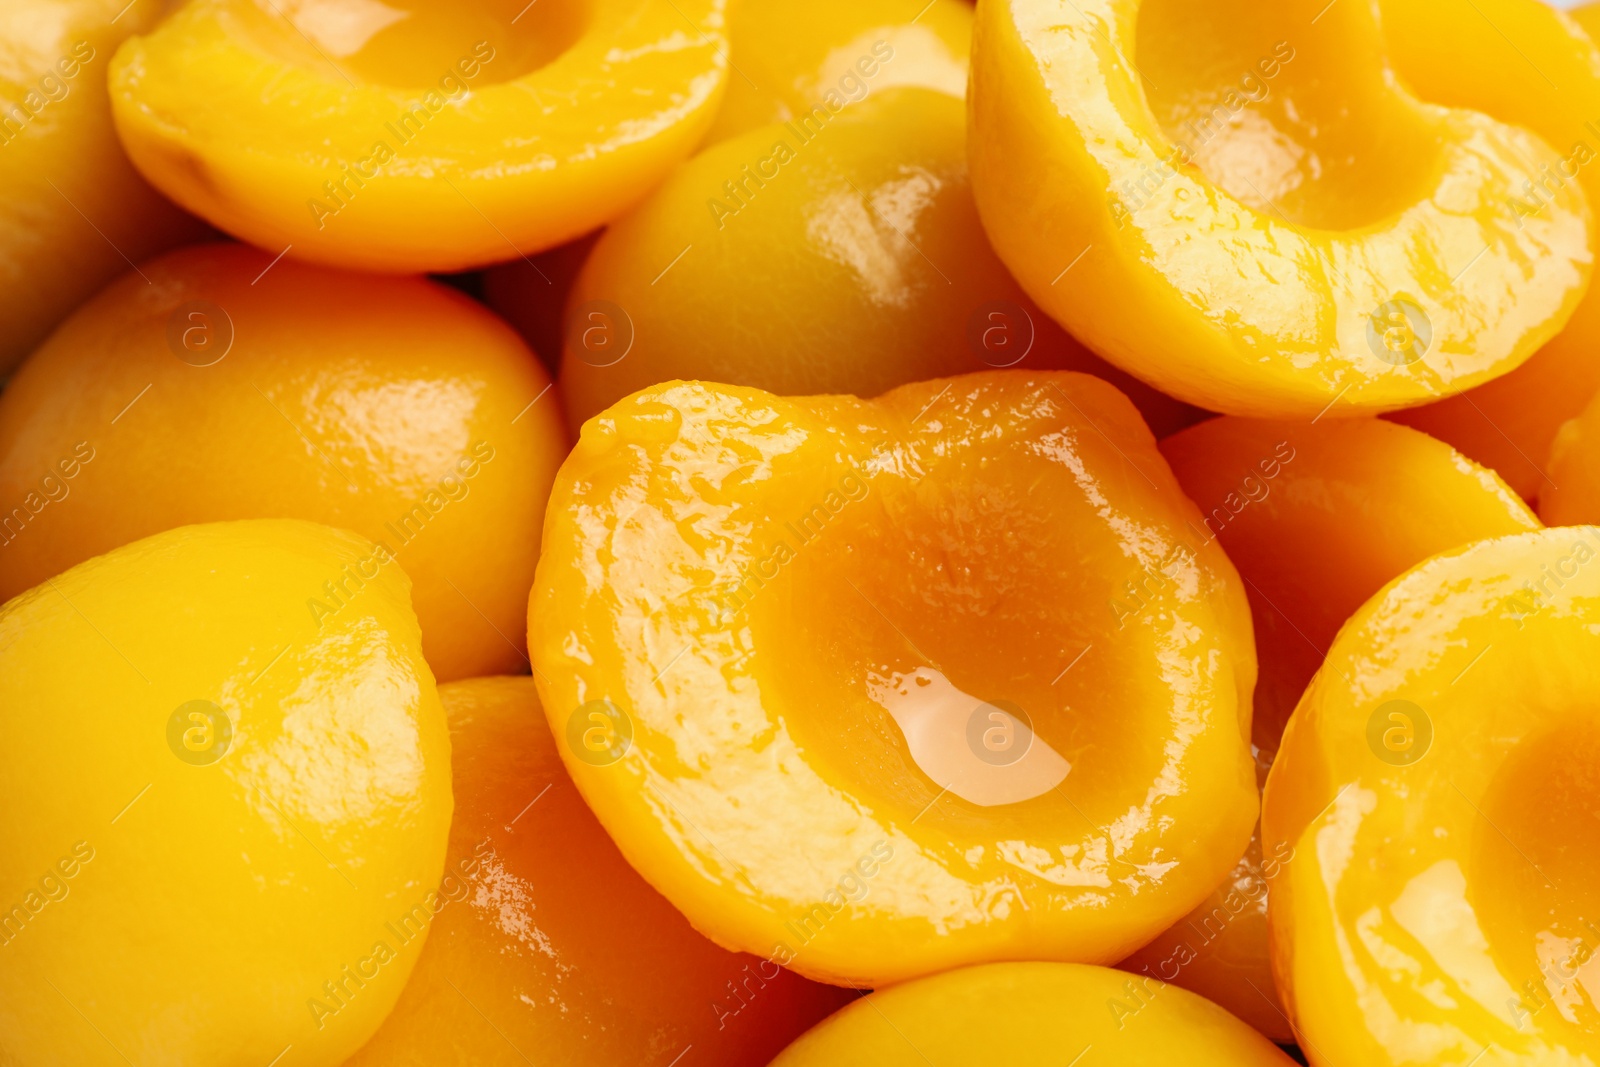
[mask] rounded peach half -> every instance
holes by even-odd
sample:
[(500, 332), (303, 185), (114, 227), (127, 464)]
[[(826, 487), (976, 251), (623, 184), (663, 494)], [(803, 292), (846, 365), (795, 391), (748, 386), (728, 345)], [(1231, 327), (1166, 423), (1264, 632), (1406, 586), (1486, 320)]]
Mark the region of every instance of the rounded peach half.
[(429, 665), (444, 680), (525, 667), (521, 620), (533, 578), (545, 495), (569, 443), (548, 375), (512, 331), (478, 303), (428, 279), (374, 276), (285, 261), (251, 247), (222, 243), (180, 249), (125, 275), (80, 309), (20, 368), (0, 398), (0, 595), (13, 596), (94, 555), (166, 529), (202, 522), (284, 517), (322, 522), (365, 535), (371, 551), (302, 602), (308, 619), (320, 626), (352, 609), (379, 572), (401, 567), (409, 574)]
[(726, 952), (708, 941), (629, 867), (572, 785), (540, 707), (532, 677), (473, 678), (439, 687), (450, 731), (456, 803), (443, 882), (429, 905), (402, 917), (428, 933), (414, 972), (386, 1023), (347, 1067), (526, 1067), (530, 1057), (564, 1067), (611, 1067), (616, 1064), (714, 1063), (726, 1067), (762, 1067), (787, 1041), (853, 997), (849, 991), (815, 984), (759, 958)]
[(1156, 1067), (1181, 1062), (1197, 1067), (1288, 1067), (1291, 1061), (1265, 1039), (1219, 1007), (1181, 989), (1146, 980), (1142, 983), (1105, 968), (1055, 963), (1009, 963), (957, 970), (874, 993), (815, 1027), (774, 1061), (772, 1067), (947, 1067), (1059, 1067), (1063, 1064), (1115, 1063), (1127, 1067)]
[(1600, 396), (1596, 396), (1580, 414), (1562, 426), (1552, 446), (1549, 464), (1549, 481), (1543, 485), (1538, 498), (1540, 516), (1551, 525), (1595, 524), (1600, 521)]
[[(1197, 413), (1098, 359), (1038, 310), (996, 256), (974, 205), (969, 181), (964, 108), (959, 100), (925, 88), (896, 88), (875, 93), (857, 105), (756, 129), (705, 149), (599, 238), (569, 296), (559, 387), (573, 427), (635, 391), (678, 378), (749, 386), (787, 395), (831, 393), (873, 396), (907, 382), (995, 368), (1084, 371), (1112, 380), (1163, 433), (1192, 423)], [(524, 273), (524, 303), (536, 308), (551, 287)]]
[(393, 3), (257, 2), (253, 0), (192, 0), (148, 35), (126, 41), (111, 67), (111, 94), (118, 131), (136, 167), (169, 197), (228, 232), (269, 250), (334, 265), (386, 273), (457, 270), (533, 254), (586, 233), (624, 211), (692, 151), (714, 118), (727, 73), (724, 0), (397, 0)]
[(167, 202), (138, 175), (118, 142), (107, 92), (107, 70), (118, 45), (129, 35), (154, 26), (162, 9), (154, 0), (131, 4), (124, 0), (10, 0), (0, 7), (0, 279), (0, 375), (12, 369), (64, 317), (132, 263), (204, 235), (208, 228)]
[[(737, 387), (672, 382), (634, 395), (591, 420), (556, 482), (530, 612), (530, 642), (542, 700), (576, 783), (631, 863), (712, 939), (840, 985), (876, 986), (969, 963), (1034, 958), (1114, 963), (1200, 901), (1243, 853), (1258, 804), (1247, 743), (1254, 657), (1244, 590), (1218, 547), (1187, 542), (1199, 515), (1182, 495), (1133, 406), (1104, 381), (1073, 373), (993, 372), (903, 386), (871, 402), (848, 397), (788, 399)], [(1163, 567), (1178, 577), (1130, 619), (1113, 604), (1122, 583)]]
[(1253, 721), (1253, 743), (1270, 758), (1290, 716), (1345, 621), (1388, 582), (1429, 557), (1476, 540), (1541, 528), (1533, 512), (1497, 475), (1424, 433), (1377, 419), (1323, 420), (1315, 424), (1223, 417), (1194, 426), (1162, 441), (1161, 448), (1186, 494), (1200, 507), (1203, 538), (1216, 538), (1240, 571), (1251, 604), (1259, 666)]
[(1533, 133), (1480, 113), (1422, 103), (1395, 77), (1373, 5), (1294, 0), (1263, 7), (1254, 0), (1017, 0), (978, 6), (974, 32), (970, 150), (974, 193), (996, 250), (1041, 307), (1108, 361), (1177, 397), (1207, 409), (1260, 418), (1373, 413), (1418, 405), (1505, 374), (1526, 360), (1567, 322), (1588, 284), (1592, 258), (1589, 203), (1576, 184), (1555, 189), (1539, 213), (1518, 214), (1508, 200), (1561, 157)]
[(1275, 969), (1301, 1044), (1315, 1064), (1583, 1063), (1600, 1054), (1600, 1017), (1594, 1006), (1600, 835), (1595, 765), (1600, 756), (1600, 659), (1594, 655), (1594, 631), (1600, 623), (1600, 529), (1586, 526), (1544, 530), (1486, 540), (1434, 557), (1393, 582), (1348, 621), (1291, 720), (1266, 787), (1263, 836), (1289, 842), (1294, 853), (1273, 890), (1270, 912)]

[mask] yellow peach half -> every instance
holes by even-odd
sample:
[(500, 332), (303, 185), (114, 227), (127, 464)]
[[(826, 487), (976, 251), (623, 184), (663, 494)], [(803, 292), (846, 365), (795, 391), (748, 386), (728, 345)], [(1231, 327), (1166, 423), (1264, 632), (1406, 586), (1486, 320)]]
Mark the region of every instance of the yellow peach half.
[(545, 495), (568, 445), (553, 387), (543, 369), (513, 332), (478, 303), (425, 279), (365, 275), (281, 260), (257, 249), (221, 243), (180, 249), (124, 276), (74, 314), (21, 368), (0, 398), (0, 596), (12, 596), (96, 554), (166, 529), (194, 523), (261, 518), (300, 518), (348, 529), (368, 537), (369, 551), (347, 572), (336, 573), (302, 605), (309, 619), (324, 621), (346, 613), (375, 575), (399, 565), (409, 573), (429, 664), (445, 680), (525, 667), (522, 621), (534, 571)]
[[(673, 379), (718, 381), (792, 395), (834, 393), (872, 396), (907, 382), (995, 367), (1080, 370), (1106, 377), (1125, 391), (1162, 433), (1189, 424), (1197, 413), (1097, 359), (1040, 312), (997, 258), (982, 227), (969, 187), (963, 106), (959, 100), (926, 89), (896, 88), (875, 93), (854, 106), (759, 128), (702, 151), (600, 238), (570, 293), (559, 386), (573, 427), (638, 389)], [(537, 306), (550, 288), (543, 279), (522, 273), (526, 305)]]
[(774, 1067), (943, 1067), (1053, 1067), (1104, 1064), (1151, 1067), (1182, 1063), (1198, 1067), (1288, 1067), (1291, 1060), (1261, 1036), (1214, 1004), (1178, 988), (1097, 967), (1051, 963), (1009, 963), (957, 970), (876, 992), (819, 1024), (772, 1062)]
[[(1199, 514), (1182, 495), (1132, 404), (1103, 381), (1071, 372), (996, 371), (903, 386), (869, 402), (850, 397), (784, 398), (742, 387), (670, 382), (631, 396), (590, 421), (555, 482), (529, 617), (529, 642), (543, 705), (574, 781), (631, 864), (712, 939), (824, 981), (870, 987), (976, 962), (1040, 958), (1109, 964), (1124, 957), (1201, 901), (1244, 853), (1258, 804), (1247, 740), (1255, 664), (1244, 591), (1218, 545), (1183, 544)], [(1125, 583), (1164, 566), (1176, 577), (1130, 616), (1114, 606)]]
[(402, 0), (391, 3), (333, 3), (328, 0), (193, 0), (148, 35), (129, 39), (112, 64), (111, 95), (118, 129), (134, 163), (157, 188), (220, 228), (265, 248), (324, 263), (390, 273), (462, 269), (534, 253), (590, 231), (628, 208), (694, 148), (715, 116), (727, 73), (725, 0)]
[[(1259, 779), (1264, 782), (1290, 714), (1346, 619), (1387, 582), (1436, 553), (1482, 538), (1538, 529), (1538, 522), (1520, 499), (1495, 475), (1423, 433), (1376, 419), (1326, 420), (1311, 424), (1223, 417), (1200, 424), (1163, 441), (1161, 447), (1184, 491), (1202, 509), (1197, 541), (1218, 540), (1240, 572), (1251, 604), (1259, 665), (1252, 723)], [(1174, 983), (1211, 998), (1277, 1041), (1293, 1040), (1271, 973), (1267, 919), (1270, 890), (1293, 851), (1289, 841), (1262, 841), (1259, 831), (1233, 871), (1203, 904), (1120, 966)], [(1169, 579), (1155, 574), (1144, 585)]]
[(1584, 525), (1493, 538), (1434, 557), (1388, 585), (1346, 624), (1291, 719), (1266, 787), (1263, 839), (1289, 841), (1294, 853), (1273, 888), (1269, 911), (1275, 971), (1303, 1050), (1315, 1065), (1584, 1064), (1600, 1056), (1596, 966), (1600, 836), (1595, 768), (1600, 757), (1600, 659), (1593, 648), (1600, 615), (1600, 528)]
[(823, 109), (833, 111), (895, 85), (921, 87), (961, 98), (965, 94), (972, 19), (971, 8), (960, 0), (940, 0), (914, 4), (898, 0), (814, 0), (800, 5), (790, 0), (741, 0), (731, 16), (731, 72), (726, 95), (708, 139), (714, 143), (765, 125), (790, 121)]
[(112, 57), (124, 37), (153, 28), (162, 10), (158, 0), (9, 0), (0, 7), (0, 182), (0, 375), (9, 370), (76, 306), (131, 265), (168, 248), (202, 236), (207, 228), (163, 199), (133, 170), (115, 134), (106, 84)]
[(1227, 414), (1288, 418), (1379, 412), (1417, 405), (1503, 375), (1526, 360), (1567, 322), (1588, 284), (1592, 261), (1590, 204), (1577, 184), (1555, 189), (1539, 213), (1518, 213), (1508, 199), (1561, 155), (1532, 132), (1485, 114), (1420, 102), (1396, 76), (1373, 4), (1294, 0), (1263, 6), (1255, 0), (1016, 0), (978, 5), (974, 34), (970, 141), (973, 189), (994, 247), (1038, 304), (1105, 359), (1182, 400)]
[(184, 527), (127, 545), (55, 577), (0, 607), (0, 860), (0, 1062), (17, 1067), (126, 1067), (129, 1063), (258, 1064), (335, 1067), (371, 1036), (396, 1002), (424, 944), (426, 928), (407, 921), (437, 901), (452, 810), (449, 736), (402, 571), (386, 569), (347, 612), (319, 627), (305, 611), (305, 598), (368, 550), (356, 536), (305, 521), (263, 520)]
[[(1559, 154), (1507, 191), (1506, 208), (1520, 218), (1543, 217), (1552, 197), (1567, 188), (1582, 187), (1592, 206), (1600, 203), (1600, 52), (1565, 14), (1538, 0), (1379, 0), (1385, 33), (1398, 75), (1424, 99), (1441, 104), (1474, 108), (1501, 120), (1532, 129)], [(1590, 289), (1565, 327), (1524, 364), (1502, 377), (1435, 403), (1396, 414), (1396, 419), (1445, 440), (1479, 463), (1492, 467), (1529, 501), (1554, 483), (1546, 468), (1553, 439), (1563, 422), (1578, 415), (1600, 385), (1600, 294)]]
[(764, 959), (725, 952), (695, 932), (684, 917), (630, 869), (574, 788), (561, 762), (530, 676), (477, 678), (443, 685), (438, 692), (450, 724), (456, 804), (441, 900), (427, 922), (430, 934), (407, 988), (384, 1027), (345, 1067), (526, 1067), (530, 1057), (563, 1067), (609, 1067), (624, 1063), (715, 1063), (724, 1067), (761, 1067), (794, 1036), (852, 998), (851, 992), (810, 982)]
[(1202, 510), (1197, 540), (1217, 539), (1241, 573), (1251, 604), (1259, 665), (1253, 717), (1254, 745), (1268, 756), (1275, 751), (1286, 723), (1345, 621), (1388, 582), (1431, 556), (1472, 541), (1540, 528), (1538, 519), (1495, 473), (1470, 461), (1448, 445), (1412, 429), (1375, 419), (1321, 420), (1315, 424), (1223, 417), (1192, 427), (1162, 441), (1161, 448), (1185, 492)]

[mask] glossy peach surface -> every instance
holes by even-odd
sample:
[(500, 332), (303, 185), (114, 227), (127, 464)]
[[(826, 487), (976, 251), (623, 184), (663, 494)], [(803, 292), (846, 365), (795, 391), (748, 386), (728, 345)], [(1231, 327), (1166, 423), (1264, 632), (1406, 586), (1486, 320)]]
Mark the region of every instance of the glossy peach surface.
[[(578, 788), (631, 863), (709, 937), (828, 981), (877, 986), (976, 961), (1034, 958), (1111, 962), (1121, 958), (1202, 900), (1244, 850), (1258, 805), (1247, 742), (1254, 656), (1243, 589), (1217, 545), (1184, 547), (1187, 525), (1198, 522), (1130, 402), (1104, 383), (1084, 375), (1008, 371), (915, 384), (866, 402), (844, 396), (788, 400), (745, 388), (674, 382), (634, 395), (591, 421), (556, 481), (528, 625), (541, 699)], [(1163, 566), (1176, 578), (1129, 618), (1115, 609), (1124, 586)]]
[(560, 760), (530, 677), (477, 678), (440, 687), (450, 726), (457, 801), (439, 906), (413, 977), (387, 1024), (347, 1067), (489, 1067), (539, 1062), (574, 1067), (607, 1067), (623, 1063), (719, 1064), (725, 1067), (761, 1067), (796, 1034), (852, 998), (845, 990), (816, 985), (759, 958), (728, 953), (703, 938), (629, 867), (578, 795)]
[(1254, 704), (1254, 744), (1269, 755), (1275, 751), (1284, 726), (1344, 622), (1388, 582), (1433, 555), (1479, 539), (1538, 529), (1539, 520), (1499, 477), (1428, 435), (1380, 420), (1323, 420), (1313, 425), (1226, 417), (1197, 425), (1163, 441), (1161, 448), (1181, 486), (1203, 515), (1197, 539), (1216, 538), (1240, 571), (1250, 600), (1260, 666)]
[[(872, 396), (906, 382), (997, 367), (1084, 370), (1116, 379), (1163, 433), (1189, 424), (1194, 411), (1106, 366), (1061, 331), (1025, 296), (994, 254), (980, 223), (968, 184), (964, 117), (961, 101), (923, 89), (875, 90), (865, 101), (826, 118), (808, 117), (750, 132), (702, 152), (599, 240), (570, 295), (560, 385), (573, 427), (632, 392), (674, 378), (720, 381), (790, 395), (837, 393)], [(529, 301), (539, 301), (546, 286), (528, 277)]]
[(0, 252), (0, 374), (10, 370), (68, 313), (134, 262), (202, 234), (205, 227), (164, 200), (142, 180), (127, 159), (113, 129), (105, 79), (114, 52), (125, 36), (151, 28), (161, 13), (157, 0), (9, 0), (0, 7)]
[(503, 322), (460, 294), (424, 280), (375, 278), (303, 265), (239, 246), (206, 244), (174, 253), (122, 278), (73, 316), (22, 368), (0, 398), (0, 597), (11, 596), (96, 553), (189, 522), (295, 516), (357, 531), (373, 545), (354, 571), (331, 573), (304, 606), (312, 618), (327, 619), (347, 610), (373, 575), (398, 563), (411, 577), (428, 660), (441, 679), (523, 667), (525, 598), (533, 580), (545, 494), (568, 444), (555, 394), (542, 367)]
[[(1017, 0), (979, 5), (974, 33), (971, 154), (974, 193), (996, 250), (1042, 307), (1106, 359), (1183, 400), (1236, 415), (1308, 418), (1337, 405), (1336, 415), (1401, 409), (1481, 383), (1518, 367), (1565, 324), (1586, 289), (1591, 267), (1591, 208), (1577, 184), (1554, 188), (1540, 211), (1517, 216), (1506, 201), (1562, 155), (1527, 130), (1479, 113), (1420, 102), (1394, 74), (1373, 5), (1303, 0), (1264, 6), (1253, 0), (1092, 0)], [(1484, 67), (1461, 65), (1482, 83)]]
[(1434, 557), (1394, 582), (1360, 609), (1342, 631), (1290, 723), (1266, 789), (1263, 836), (1292, 843), (1294, 856), (1273, 888), (1271, 916), (1275, 969), (1303, 1048), (1314, 1064), (1582, 1064), (1600, 1055), (1600, 1026), (1591, 1000), (1596, 878), (1595, 763), (1600, 754), (1593, 711), (1600, 680), (1592, 637), (1600, 607), (1600, 528), (1570, 527), (1490, 539)]
[(981, 1067), (999, 1063), (1021, 1067), (1058, 1067), (1062, 1064), (1114, 1063), (1124, 1067), (1168, 1067), (1175, 1062), (1210, 1067), (1286, 1067), (1291, 1061), (1257, 1033), (1216, 1006), (1181, 989), (1102, 968), (1054, 963), (1009, 963), (958, 970), (873, 993), (819, 1025), (774, 1061), (772, 1067)]
[(426, 934), (405, 924), (413, 909), (430, 907), (442, 871), (451, 812), (450, 742), (402, 571), (388, 567), (345, 612), (319, 625), (304, 606), (323, 581), (362, 559), (369, 546), (351, 534), (305, 522), (271, 520), (194, 526), (157, 535), (93, 559), (8, 602), (0, 613), (0, 891), (0, 1061), (11, 1067), (104, 1067), (164, 1063), (336, 1066), (372, 1034), (397, 1001)]
[[(1557, 150), (1559, 158), (1509, 189), (1505, 209), (1516, 218), (1543, 215), (1551, 196), (1565, 188), (1582, 187), (1593, 206), (1600, 200), (1600, 53), (1567, 16), (1536, 0), (1381, 0), (1382, 17), (1397, 72), (1426, 101), (1478, 109), (1496, 118), (1531, 129)], [(1399, 420), (1446, 440), (1479, 462), (1492, 467), (1529, 501), (1552, 486), (1546, 467), (1553, 439), (1564, 420), (1575, 417), (1600, 386), (1600, 293), (1588, 293), (1565, 328), (1521, 367), (1465, 394), (1398, 415)]]
[(726, 93), (708, 141), (722, 141), (762, 126), (794, 120), (819, 108), (833, 112), (892, 86), (915, 86), (962, 98), (966, 88), (973, 11), (963, 0), (940, 0), (914, 5), (895, 0), (815, 0), (801, 5), (788, 0), (741, 0), (731, 17), (730, 73)]
[[(1193, 910), (1117, 965), (1120, 970), (1138, 976), (1140, 981), (1159, 980), (1190, 991), (1220, 1006), (1269, 1039), (1279, 1043), (1293, 1043), (1293, 1032), (1276, 990), (1270, 956), (1268, 918), (1269, 893), (1292, 850), (1278, 843), (1264, 850), (1258, 826), (1245, 851), (1228, 874)], [(1257, 781), (1264, 784), (1270, 762), (1257, 750)]]
[(112, 68), (111, 93), (118, 131), (139, 171), (168, 196), (221, 228), (266, 249), (329, 264), (385, 272), (457, 270), (532, 254), (588, 232), (624, 211), (692, 151), (714, 119), (728, 73), (725, 0), (427, 0), (261, 3), (251, 0), (192, 0), (149, 35), (132, 39), (119, 51)]
[[(1375, 419), (1325, 420), (1312, 425), (1224, 417), (1200, 424), (1162, 442), (1161, 448), (1185, 492), (1201, 509), (1200, 541), (1215, 538), (1237, 564), (1251, 603), (1259, 665), (1254, 702), (1253, 740), (1262, 782), (1276, 753), (1283, 727), (1345, 620), (1385, 583), (1434, 554), (1478, 539), (1536, 529), (1540, 525), (1520, 499), (1496, 476), (1424, 434)], [(1270, 974), (1267, 923), (1269, 889), (1294, 851), (1288, 841), (1262, 841), (1258, 833), (1230, 876), (1194, 911), (1121, 966), (1179, 984), (1216, 1001), (1277, 1041), (1293, 1040)]]

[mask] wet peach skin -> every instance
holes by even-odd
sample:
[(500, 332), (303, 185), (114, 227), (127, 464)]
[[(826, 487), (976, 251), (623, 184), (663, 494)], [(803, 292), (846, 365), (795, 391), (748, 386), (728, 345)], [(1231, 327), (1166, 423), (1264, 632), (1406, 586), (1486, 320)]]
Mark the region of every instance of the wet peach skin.
[[(1529, 107), (1470, 109), (1423, 93), (1393, 57), (1449, 34), (1490, 38), (1490, 23), (1467, 4), (1447, 19), (1427, 0), (1410, 5), (1423, 14), (1409, 34), (1387, 36), (1376, 4), (1328, 4), (1323, 0), (1214, 0), (1198, 5), (1178, 0), (1018, 0), (977, 6), (972, 57), (970, 158), (974, 195), (995, 250), (1038, 304), (1107, 361), (1174, 396), (1204, 408), (1243, 416), (1310, 419), (1337, 405), (1339, 415), (1392, 411), (1446, 397), (1509, 373), (1555, 337), (1581, 304), (1592, 267), (1592, 206), (1578, 183), (1554, 184), (1536, 212), (1514, 212), (1506, 198), (1566, 154), (1566, 140), (1540, 140)], [(1442, 48), (1440, 62), (1490, 96), (1503, 82), (1483, 72), (1520, 64), (1500, 51)], [(1067, 284), (1056, 280), (1080, 253)]]
[[(1344, 621), (1387, 582), (1434, 554), (1483, 538), (1539, 528), (1530, 510), (1497, 476), (1422, 433), (1374, 419), (1291, 423), (1224, 417), (1200, 424), (1163, 441), (1161, 447), (1184, 490), (1203, 510), (1196, 541), (1218, 540), (1239, 569), (1250, 600), (1259, 661), (1252, 725), (1259, 781), (1264, 784), (1285, 723)], [(1294, 852), (1290, 841), (1264, 843), (1258, 832), (1229, 878), (1191, 914), (1122, 964), (1123, 968), (1174, 982), (1213, 999), (1278, 1041), (1294, 1038), (1272, 980), (1267, 923), (1269, 890)], [(1143, 591), (1170, 579), (1158, 574), (1145, 581)]]
[[(707, 147), (599, 238), (568, 295), (559, 387), (573, 428), (633, 391), (676, 378), (752, 386), (791, 396), (844, 392), (868, 398), (903, 383), (996, 367), (1084, 370), (1114, 381), (1163, 434), (1190, 424), (1200, 414), (1098, 359), (1053, 323), (1024, 294), (991, 249), (968, 187), (965, 115), (960, 100), (922, 88), (884, 87), (837, 113), (763, 126)], [(554, 286), (538, 273), (514, 268), (496, 275), (494, 303), (519, 319), (549, 302)]]
[(1007, 1067), (1058, 1067), (1099, 1062), (1139, 1067), (1182, 1063), (1195, 1067), (1288, 1067), (1290, 1060), (1257, 1033), (1215, 1005), (1185, 991), (1148, 980), (1140, 985), (1105, 967), (1021, 961), (960, 969), (875, 992), (814, 1028), (773, 1062), (772, 1067), (926, 1067), (930, 1064), (1003, 1065)]
[[(300, 1064), (337, 1065), (373, 1034), (398, 999), (422, 947), (385, 937), (384, 924), (439, 883), (451, 817), (450, 742), (403, 571), (380, 571), (351, 608), (318, 626), (304, 608), (308, 593), (367, 554), (367, 542), (348, 532), (298, 520), (262, 519), (180, 527), (125, 545), (53, 577), (0, 607), (0, 748), (8, 762), (0, 780), (0, 1024), (0, 1064), (123, 1067), (130, 1063), (267, 1064), (293, 1044)], [(325, 981), (362, 969), (351, 1000), (326, 1002)], [(59, 886), (39, 877), (53, 868), (70, 877)], [(55, 867), (70, 848), (74, 865)]]
[(1600, 741), (1593, 710), (1600, 695), (1600, 661), (1593, 649), (1600, 616), (1600, 528), (1553, 528), (1481, 541), (1434, 557), (1392, 583), (1346, 623), (1291, 719), (1266, 789), (1262, 833), (1292, 843), (1295, 852), (1274, 888), (1271, 918), (1275, 972), (1302, 1046), (1317, 1064), (1489, 1063), (1526, 1066), (1590, 1062), (1597, 1051), (1595, 887), (1600, 874), (1597, 765)]
[(150, 32), (126, 41), (111, 64), (109, 86), (116, 127), (136, 167), (162, 193), (231, 234), (276, 253), (341, 267), (393, 273), (463, 270), (536, 253), (571, 240), (613, 219), (642, 197), (696, 147), (713, 120), (728, 76), (726, 0), (393, 0), (389, 3), (267, 5), (249, 0), (189, 0)]
[(540, 708), (532, 677), (476, 678), (439, 687), (451, 734), (456, 803), (444, 878), (434, 912), (418, 917), (428, 936), (411, 981), (388, 1021), (348, 1067), (440, 1067), (451, 1064), (523, 1066), (530, 1058), (571, 1067), (605, 1067), (620, 1063), (668, 1063), (692, 1046), (694, 1053), (682, 1062), (760, 1067), (797, 1034), (855, 996), (848, 991), (812, 983), (762, 958), (724, 951), (707, 940), (629, 867), (572, 785)]
[(134, 170), (115, 134), (105, 79), (118, 45), (128, 36), (152, 27), (161, 15), (161, 5), (151, 0), (130, 4), (125, 0), (7, 0), (0, 12), (0, 40), (5, 44), (0, 66), (0, 282), (0, 376), (9, 371), (66, 316), (130, 265), (179, 244), (201, 239), (210, 231), (157, 194)]

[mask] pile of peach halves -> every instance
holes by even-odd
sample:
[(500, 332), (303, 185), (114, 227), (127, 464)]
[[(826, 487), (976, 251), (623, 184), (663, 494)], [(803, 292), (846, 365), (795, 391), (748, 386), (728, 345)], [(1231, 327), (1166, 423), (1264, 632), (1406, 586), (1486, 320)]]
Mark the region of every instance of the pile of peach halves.
[(0, 528), (0, 1065), (7, 1067), (1274, 1067), (1592, 1067), (1600, 1062), (1600, 371), (1600, 4), (1568, 14), (1529, 0), (0, 0)]

